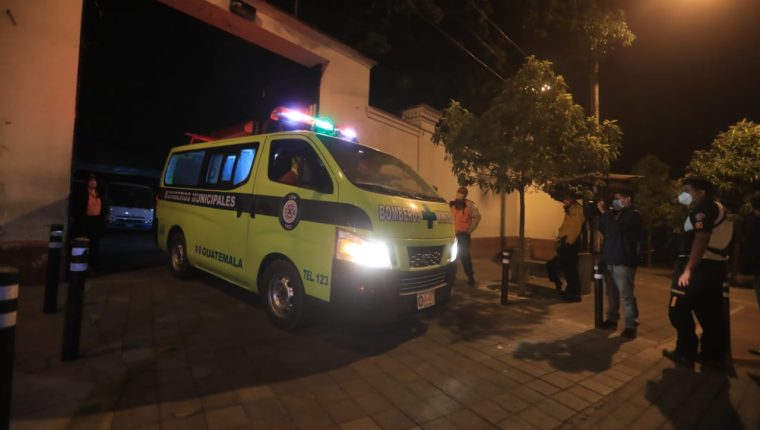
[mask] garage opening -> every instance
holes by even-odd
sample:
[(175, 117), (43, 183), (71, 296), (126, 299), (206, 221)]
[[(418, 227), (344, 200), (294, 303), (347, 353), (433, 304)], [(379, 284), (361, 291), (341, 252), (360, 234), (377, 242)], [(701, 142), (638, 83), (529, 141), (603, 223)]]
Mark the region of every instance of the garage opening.
[[(146, 186), (155, 192), (166, 155), (171, 147), (190, 142), (186, 133), (210, 134), (251, 121), (261, 123), (274, 108), (281, 105), (307, 107), (318, 103), (321, 66), (305, 67), (154, 0), (84, 0), (82, 38), (73, 157), (72, 198), (85, 194), (88, 174), (97, 175), (99, 192), (103, 198), (104, 233), (99, 251), (104, 272), (134, 267), (129, 258), (137, 253), (155, 253), (155, 261), (164, 261), (152, 243), (151, 231), (138, 223), (133, 226), (123, 220), (112, 222), (109, 208), (118, 202), (146, 200), (120, 195), (118, 191), (137, 190), (126, 185)], [(71, 216), (76, 219), (83, 214), (74, 212), (82, 205), (71, 204)], [(73, 234), (82, 235), (81, 223), (76, 223)], [(127, 238), (131, 246), (124, 246)]]

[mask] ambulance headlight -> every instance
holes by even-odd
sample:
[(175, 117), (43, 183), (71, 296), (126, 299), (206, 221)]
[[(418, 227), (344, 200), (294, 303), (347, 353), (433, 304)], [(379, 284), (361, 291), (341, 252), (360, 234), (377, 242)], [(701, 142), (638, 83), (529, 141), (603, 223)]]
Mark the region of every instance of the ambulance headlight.
[(388, 245), (381, 241), (366, 240), (358, 236), (345, 231), (339, 230), (336, 251), (336, 258), (346, 261), (352, 262), (365, 267), (391, 269), (391, 264), (390, 253)]
[(455, 239), (451, 247), (450, 258), (450, 262), (454, 262), (456, 260), (458, 253), (458, 244), (456, 239)]

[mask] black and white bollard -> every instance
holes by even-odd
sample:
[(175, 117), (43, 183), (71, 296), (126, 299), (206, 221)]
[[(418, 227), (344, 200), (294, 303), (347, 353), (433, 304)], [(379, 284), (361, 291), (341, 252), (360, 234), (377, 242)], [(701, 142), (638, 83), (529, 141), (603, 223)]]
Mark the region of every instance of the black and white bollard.
[(724, 280), (722, 287), (723, 304), (724, 324), (725, 352), (724, 350), (724, 365), (729, 374), (735, 375), (735, 371), (732, 354), (731, 337), (731, 329), (730, 296), (730, 285), (728, 280)]
[(500, 293), (501, 305), (508, 305), (509, 278), (510, 272), (510, 254), (506, 251), (502, 251), (502, 275)]
[(601, 272), (599, 264), (594, 264), (594, 314), (595, 328), (601, 328), (603, 323), (603, 297), (604, 291), (603, 276)]
[(17, 304), (19, 285), (19, 272), (16, 268), (8, 267), (0, 267), (0, 430), (8, 430), (10, 426), (10, 413), (14, 356), (15, 330), (17, 315)]
[(53, 224), (50, 228), (50, 235), (48, 249), (48, 256), (46, 280), (43, 311), (45, 313), (53, 313), (57, 311), (58, 291), (61, 253), (63, 246), (63, 238), (64, 228), (62, 224)]
[(88, 266), (89, 239), (82, 237), (74, 239), (72, 245), (69, 280), (69, 284), (64, 325), (61, 359), (64, 361), (72, 361), (79, 357), (79, 346), (81, 331), (82, 314), (84, 305), (84, 297), (85, 283)]

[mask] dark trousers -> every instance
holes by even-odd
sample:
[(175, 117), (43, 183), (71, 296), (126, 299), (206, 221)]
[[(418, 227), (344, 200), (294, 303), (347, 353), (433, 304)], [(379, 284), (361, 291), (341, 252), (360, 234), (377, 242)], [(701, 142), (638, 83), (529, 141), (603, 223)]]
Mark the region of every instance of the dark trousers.
[(102, 217), (98, 216), (86, 216), (82, 218), (81, 229), (79, 234), (89, 239), (89, 254), (88, 259), (90, 264), (96, 266), (100, 264), (99, 255), (99, 249), (100, 239), (103, 233), (104, 226)]
[[(722, 363), (726, 345), (722, 299), (722, 284), (726, 277), (727, 269), (725, 262), (710, 260), (702, 260), (692, 272), (689, 285), (685, 287), (678, 286), (678, 280), (687, 262), (687, 258), (681, 258), (677, 263), (672, 284), (669, 312), (669, 318), (673, 326), (677, 331), (677, 337), (676, 350), (682, 355), (692, 359), (696, 358), (698, 347), (701, 343), (701, 355), (704, 360), (716, 363)], [(701, 341), (698, 341), (695, 331), (695, 324), (692, 313), (696, 316), (703, 330)]]
[(580, 281), (578, 267), (578, 255), (580, 247), (580, 240), (576, 240), (573, 244), (569, 245), (563, 243), (557, 251), (557, 255), (546, 263), (546, 267), (548, 276), (551, 281), (556, 284), (561, 283), (559, 272), (563, 273), (567, 281), (567, 286), (565, 292), (570, 295), (576, 296), (580, 296)]
[(472, 263), (470, 253), (470, 241), (471, 237), (469, 233), (456, 233), (457, 242), (458, 248), (458, 258), (461, 262), (465, 273), (468, 279), (473, 279), (474, 276)]

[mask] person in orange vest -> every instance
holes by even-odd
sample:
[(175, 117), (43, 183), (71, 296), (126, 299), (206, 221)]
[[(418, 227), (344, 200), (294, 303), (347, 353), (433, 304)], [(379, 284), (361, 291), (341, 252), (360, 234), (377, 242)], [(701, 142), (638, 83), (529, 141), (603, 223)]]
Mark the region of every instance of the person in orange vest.
[(90, 240), (89, 249), (89, 262), (91, 266), (98, 266), (100, 262), (98, 253), (100, 238), (103, 232), (104, 224), (103, 210), (105, 205), (98, 191), (98, 182), (95, 174), (90, 174), (87, 181), (86, 190), (82, 192), (75, 193), (73, 197), (71, 211), (76, 234), (84, 236)]
[(458, 247), (458, 258), (461, 262), (468, 280), (468, 286), (476, 286), (476, 281), (474, 275), (470, 253), (470, 246), (471, 234), (477, 227), (480, 221), (480, 214), (474, 202), (465, 198), (469, 192), (466, 187), (460, 187), (457, 192), (456, 199), (450, 202), (451, 211), (454, 218), (454, 224)]

